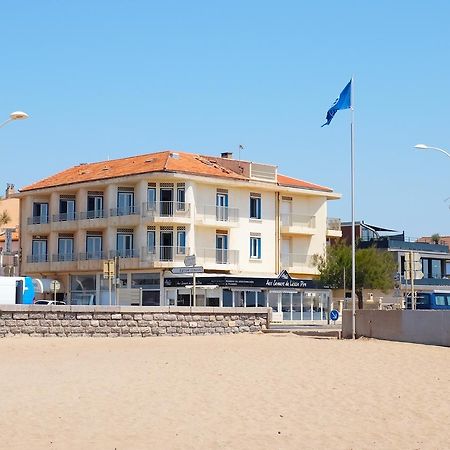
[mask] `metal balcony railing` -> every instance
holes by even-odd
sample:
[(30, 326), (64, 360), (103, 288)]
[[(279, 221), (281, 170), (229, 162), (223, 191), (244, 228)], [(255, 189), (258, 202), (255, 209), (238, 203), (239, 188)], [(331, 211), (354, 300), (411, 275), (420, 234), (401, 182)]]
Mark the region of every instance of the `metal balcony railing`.
[(109, 253), (109, 257), (112, 258), (116, 257), (127, 258), (138, 258), (139, 256), (139, 250), (137, 249), (118, 249), (116, 250), (111, 250)]
[(220, 248), (203, 248), (205, 249), (200, 249), (197, 253), (198, 260), (202, 262), (202, 264), (213, 264), (234, 265), (238, 263), (239, 251)]
[(163, 201), (161, 202), (147, 202), (142, 204), (142, 210), (143, 216), (164, 217), (188, 217), (190, 209), (190, 204), (185, 202), (167, 201)]
[(89, 252), (79, 253), (79, 260), (101, 260), (106, 259), (106, 252), (100, 251), (92, 251), (94, 252)]
[(141, 250), (141, 259), (145, 261), (156, 262), (182, 262), (187, 254), (189, 254), (189, 248), (184, 246), (162, 246), (158, 247), (156, 246), (151, 248), (143, 247)]
[(64, 213), (56, 214), (52, 216), (52, 221), (55, 222), (70, 221), (74, 221), (77, 219), (76, 214), (75, 212), (70, 212), (68, 213)]
[(49, 217), (47, 216), (32, 216), (34, 217), (29, 217), (27, 220), (28, 225), (39, 224), (48, 224), (49, 222)]
[(48, 255), (46, 254), (38, 254), (34, 255), (28, 255), (27, 258), (27, 263), (37, 263), (48, 262)]
[(52, 255), (52, 262), (59, 262), (76, 261), (77, 259), (77, 255), (74, 253), (60, 253)]
[(341, 231), (341, 220), (338, 218), (327, 218), (327, 230)]
[(86, 211), (78, 213), (78, 220), (95, 219), (99, 219), (106, 218), (108, 217), (107, 212), (108, 211), (102, 210), (88, 210), (90, 211)]
[(134, 205), (126, 207), (122, 207), (110, 209), (109, 214), (112, 217), (117, 216), (136, 215), (140, 213), (140, 209), (138, 205)]
[(316, 224), (315, 216), (302, 215), (292, 214), (281, 214), (281, 226), (293, 226), (311, 228), (315, 228)]
[(239, 208), (232, 208), (224, 206), (208, 205), (199, 208), (199, 213), (203, 215), (204, 220), (209, 221), (220, 222), (237, 223), (239, 219)]

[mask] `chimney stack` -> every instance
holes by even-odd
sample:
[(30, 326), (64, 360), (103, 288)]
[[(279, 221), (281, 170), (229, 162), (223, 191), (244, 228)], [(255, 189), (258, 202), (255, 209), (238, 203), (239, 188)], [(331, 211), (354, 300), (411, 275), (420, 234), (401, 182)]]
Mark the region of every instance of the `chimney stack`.
[(233, 153), (231, 152), (222, 152), (221, 154), (221, 158), (228, 159), (233, 159), (232, 156), (233, 158)]
[(15, 191), (14, 184), (8, 183), (7, 184), (7, 185), (5, 193), (5, 197), (6, 199), (11, 197), (11, 195), (15, 193)]

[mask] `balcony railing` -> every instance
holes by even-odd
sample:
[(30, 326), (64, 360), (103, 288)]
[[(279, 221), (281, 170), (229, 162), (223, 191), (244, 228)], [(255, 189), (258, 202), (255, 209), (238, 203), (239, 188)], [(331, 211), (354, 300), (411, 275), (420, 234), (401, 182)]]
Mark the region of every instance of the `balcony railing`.
[(107, 255), (106, 252), (100, 251), (95, 251), (93, 252), (89, 252), (79, 253), (79, 260), (100, 260), (107, 259)]
[(136, 215), (140, 213), (140, 209), (138, 205), (134, 205), (126, 207), (122, 207), (110, 209), (109, 214), (112, 217), (117, 216)]
[(296, 227), (315, 228), (316, 224), (315, 216), (302, 215), (292, 214), (281, 214), (281, 225), (283, 226)]
[(327, 218), (327, 228), (328, 230), (339, 231), (341, 230), (341, 220), (338, 218)]
[(109, 257), (112, 258), (116, 257), (127, 258), (138, 258), (139, 256), (139, 250), (135, 249), (120, 249), (118, 250), (113, 250), (109, 252)]
[(85, 211), (78, 213), (78, 220), (95, 219), (99, 219), (106, 218), (108, 217), (107, 212), (108, 211), (102, 210), (92, 210), (88, 211)]
[(239, 219), (239, 208), (232, 208), (224, 206), (206, 205), (199, 208), (199, 213), (203, 215), (204, 220), (212, 222), (237, 223)]
[(155, 247), (157, 246), (149, 248), (145, 247), (142, 248), (141, 255), (142, 260), (152, 262), (182, 262), (187, 254), (189, 254), (189, 248), (182, 246), (165, 246)]
[(38, 254), (34, 255), (28, 255), (27, 258), (27, 263), (37, 263), (48, 262), (48, 255), (46, 254)]
[(290, 254), (281, 254), (281, 264), (282, 268), (290, 268), (301, 267), (314, 268), (314, 261), (311, 255), (288, 253)]
[(56, 254), (52, 255), (52, 262), (59, 262), (76, 261), (77, 259), (77, 254), (73, 253), (58, 253), (60, 254)]
[(239, 251), (220, 248), (207, 248), (205, 249), (200, 249), (197, 253), (198, 260), (203, 264), (212, 264), (231, 265), (235, 265), (238, 263)]
[(52, 216), (52, 220), (53, 222), (72, 221), (76, 220), (76, 213), (74, 212), (70, 212), (68, 213), (64, 213), (56, 214)]
[(48, 224), (49, 222), (49, 217), (47, 216), (32, 216), (34, 217), (29, 217), (27, 220), (28, 225), (39, 224)]
[(163, 201), (159, 202), (147, 202), (142, 204), (142, 212), (143, 216), (162, 217), (189, 217), (190, 204), (185, 202), (167, 201)]

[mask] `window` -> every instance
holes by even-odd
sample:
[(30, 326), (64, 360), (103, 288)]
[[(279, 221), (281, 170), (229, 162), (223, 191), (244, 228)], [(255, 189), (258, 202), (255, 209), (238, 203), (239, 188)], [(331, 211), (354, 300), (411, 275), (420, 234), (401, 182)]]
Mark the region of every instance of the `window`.
[(432, 259), (431, 262), (431, 278), (436, 278), (434, 279), (442, 278), (441, 261), (442, 260), (436, 259)]
[(75, 198), (62, 197), (60, 198), (59, 213), (60, 213), (59, 218), (60, 221), (68, 221), (75, 220)]
[(228, 193), (222, 192), (218, 192), (216, 195), (216, 220), (219, 221), (228, 221)]
[(250, 218), (253, 219), (261, 219), (261, 198), (260, 194), (250, 194)]
[(48, 223), (48, 214), (49, 212), (48, 207), (48, 203), (34, 203), (33, 206), (33, 223), (36, 224), (44, 224)]
[(224, 234), (216, 234), (216, 263), (219, 264), (228, 264), (228, 235)]
[(58, 241), (58, 253), (57, 257), (58, 261), (72, 261), (73, 259), (73, 254), (74, 242), (73, 238), (70, 238), (67, 237), (63, 238), (59, 238)]
[(156, 242), (156, 237), (155, 230), (148, 230), (147, 233), (147, 250), (149, 254), (155, 254)]
[(156, 205), (156, 188), (154, 187), (148, 187), (147, 194), (147, 208), (150, 210), (155, 209)]
[(186, 234), (185, 230), (177, 230), (177, 253), (180, 254), (185, 254), (186, 252)]
[(259, 237), (251, 236), (250, 239), (250, 258), (255, 259), (261, 259), (261, 238)]
[(86, 238), (86, 255), (87, 259), (101, 259), (103, 258), (102, 247), (102, 236), (98, 235), (87, 235)]
[(134, 257), (133, 242), (133, 233), (127, 232), (117, 232), (117, 256), (126, 258), (130, 258)]
[(118, 190), (117, 205), (117, 215), (126, 215), (135, 214), (134, 197), (134, 193), (132, 189), (128, 190)]
[(177, 190), (177, 210), (180, 211), (185, 211), (185, 188), (183, 187), (178, 187)]
[(47, 241), (46, 237), (45, 239), (39, 238), (41, 239), (33, 239), (32, 242), (32, 262), (46, 262), (47, 260)]
[(89, 195), (88, 193), (87, 202), (87, 217), (88, 219), (95, 218), (100, 218), (104, 217), (103, 206), (103, 195), (97, 194), (93, 194)]

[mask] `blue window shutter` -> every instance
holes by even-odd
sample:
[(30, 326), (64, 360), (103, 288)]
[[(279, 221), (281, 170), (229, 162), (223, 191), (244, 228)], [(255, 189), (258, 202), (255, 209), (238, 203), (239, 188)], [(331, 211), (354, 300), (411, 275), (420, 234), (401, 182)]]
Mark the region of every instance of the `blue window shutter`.
[(258, 258), (261, 258), (261, 238), (258, 238), (257, 242), (258, 244)]

